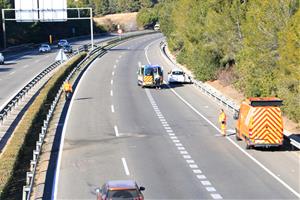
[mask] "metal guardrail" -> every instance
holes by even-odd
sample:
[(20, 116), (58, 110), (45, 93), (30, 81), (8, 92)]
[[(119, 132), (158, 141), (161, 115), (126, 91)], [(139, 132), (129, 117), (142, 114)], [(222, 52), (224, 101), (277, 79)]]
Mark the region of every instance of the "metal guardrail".
[[(50, 65), (36, 76), (27, 84), (18, 92), (12, 98), (3, 108), (4, 109), (0, 110), (0, 125), (4, 124), (3, 123), (3, 122), (13, 109), (14, 107), (18, 105), (19, 101), (23, 99), (28, 92), (42, 79), (50, 72), (62, 63), (60, 61), (56, 61)], [(79, 53), (78, 51), (68, 55), (68, 59)], [(84, 50), (80, 48), (80, 52)]]
[[(42, 128), (41, 126), (41, 131), (39, 134), (39, 138), (37, 142), (36, 140), (36, 147), (34, 151), (33, 149), (33, 158), (30, 162), (30, 171), (26, 173), (26, 184), (23, 188), (23, 192), (22, 197), (23, 200), (29, 200), (33, 188), (34, 180), (36, 173), (36, 169), (38, 161), (42, 148), (46, 134), (47, 131), (49, 127), (50, 121), (52, 117), (60, 97), (63, 91), (63, 86), (62, 84), (54, 99), (51, 105), (45, 120), (44, 120)], [(104, 55), (107, 51), (105, 50), (114, 47), (115, 46), (120, 42), (130, 38), (142, 35), (145, 35), (149, 33), (139, 33), (141, 34), (136, 34), (128, 36), (123, 37), (121, 40), (119, 38), (115, 39), (111, 39), (108, 41), (106, 46), (101, 47), (101, 46), (97, 47), (93, 50), (73, 69), (65, 80), (64, 82), (71, 79), (77, 70), (80, 69), (82, 64), (87, 61), (86, 66), (90, 65), (94, 60), (100, 56)], [(79, 50), (81, 51), (85, 50), (83, 47)]]
[[(220, 92), (213, 88), (213, 87), (206, 84), (200, 81), (196, 80), (192, 78), (192, 80), (193, 84), (197, 87), (205, 94), (213, 99), (221, 105), (226, 107), (234, 113), (239, 111), (239, 107), (233, 100), (226, 97)], [(175, 66), (177, 66), (177, 64), (168, 54), (165, 50), (166, 44), (163, 40), (160, 44), (160, 49), (162, 54)], [(290, 140), (290, 144), (299, 149), (300, 149), (300, 143), (295, 138), (287, 136), (287, 135), (292, 135), (290, 133), (288, 134), (288, 131), (284, 130), (284, 136)]]

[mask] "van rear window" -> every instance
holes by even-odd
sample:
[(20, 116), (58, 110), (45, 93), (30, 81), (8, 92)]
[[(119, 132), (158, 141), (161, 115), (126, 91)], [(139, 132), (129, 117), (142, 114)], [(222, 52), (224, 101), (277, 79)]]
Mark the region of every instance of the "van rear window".
[(252, 101), (251, 100), (250, 105), (254, 107), (263, 106), (281, 106), (283, 105), (282, 101), (283, 102), (282, 100), (270, 100), (268, 101)]

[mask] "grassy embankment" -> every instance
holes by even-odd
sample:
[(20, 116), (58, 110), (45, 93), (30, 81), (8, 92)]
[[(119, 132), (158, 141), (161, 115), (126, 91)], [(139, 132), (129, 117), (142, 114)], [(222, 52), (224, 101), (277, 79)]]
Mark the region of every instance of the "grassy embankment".
[(5, 151), (0, 155), (0, 199), (22, 199), (22, 189), (25, 184), (26, 178), (26, 172), (29, 171), (30, 161), (32, 158), (32, 153), (35, 147), (36, 142), (45, 118), (58, 90), (67, 76), (76, 65), (87, 55), (83, 53), (74, 57), (56, 72), (40, 91), (38, 96), (34, 100), (20, 121), (11, 138)]

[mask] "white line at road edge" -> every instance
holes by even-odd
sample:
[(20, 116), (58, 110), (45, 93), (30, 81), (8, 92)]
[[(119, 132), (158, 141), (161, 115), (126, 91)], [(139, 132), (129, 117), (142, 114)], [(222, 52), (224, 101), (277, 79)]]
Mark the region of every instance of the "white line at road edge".
[[(270, 170), (260, 162), (242, 148), (235, 142), (229, 137), (226, 137), (226, 139), (232, 143), (235, 146), (242, 152), (252, 160), (270, 175), (285, 187), (295, 195), (299, 198), (300, 198), (300, 194), (296, 191), (290, 186), (277, 176)], [(182, 101), (189, 107), (197, 114), (205, 120), (209, 124), (214, 128), (220, 133), (221, 133), (221, 130), (217, 127), (208, 119), (196, 109), (182, 97), (173, 89), (169, 87), (172, 92)], [(148, 49), (150, 45), (151, 45), (158, 40), (155, 40), (149, 44), (145, 49), (145, 52), (146, 58), (149, 64), (151, 64), (147, 54)]]
[[(66, 127), (67, 127), (71, 111), (73, 106), (74, 100), (74, 98), (72, 98), (68, 109), (67, 114), (65, 119), (62, 133), (60, 142), (59, 153), (58, 157), (57, 162), (56, 168), (54, 174), (55, 172), (55, 177), (53, 182), (53, 186), (54, 190), (52, 193), (51, 199), (53, 200), (57, 200), (58, 180), (60, 172), (61, 161), (64, 144), (65, 137), (66, 133)], [(84, 73), (80, 79), (75, 90), (73, 95), (71, 96), (75, 97), (76, 96), (78, 91), (77, 89), (81, 83), (81, 82), (84, 78), (84, 77), (91, 68), (92, 64), (91, 64)]]
[[(55, 177), (53, 183), (54, 192), (53, 190), (51, 198), (52, 200), (56, 200), (57, 198), (57, 191), (58, 183), (57, 183), (60, 172), (61, 160), (64, 143), (65, 136), (66, 132), (66, 129), (68, 121), (70, 115), (70, 111), (73, 105), (74, 100), (72, 97), (67, 113), (65, 120), (60, 142), (59, 153), (58, 159), (55, 171)], [(92, 63), (87, 69), (82, 76), (79, 81), (77, 85), (78, 88), (80, 84), (84, 77), (91, 68), (91, 66), (94, 64)], [(76, 96), (78, 90), (76, 88), (73, 96)], [(113, 84), (113, 80), (111, 80), (111, 84)]]
[(125, 158), (122, 158), (122, 161), (125, 172), (125, 173), (128, 177), (130, 175), (129, 171)]

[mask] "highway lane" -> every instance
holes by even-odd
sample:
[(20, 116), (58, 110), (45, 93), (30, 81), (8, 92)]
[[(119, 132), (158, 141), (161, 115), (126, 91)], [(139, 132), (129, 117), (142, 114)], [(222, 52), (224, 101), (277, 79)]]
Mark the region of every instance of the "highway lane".
[[(140, 184), (146, 187), (145, 195), (146, 199), (216, 199), (220, 198), (255, 199), (291, 199), (297, 197), (260, 167), (227, 139), (219, 136), (218, 132), (208, 121), (215, 123), (219, 108), (216, 104), (191, 86), (177, 86), (173, 91), (167, 88), (161, 90), (149, 89), (142, 89), (137, 86), (136, 71), (139, 62), (143, 64), (148, 62), (162, 64), (168, 69), (167, 64), (161, 56), (157, 47), (160, 35), (142, 37), (118, 46), (93, 64), (83, 77), (75, 93), (72, 101), (68, 120), (65, 126), (65, 138), (57, 182), (57, 199), (95, 199), (94, 189), (106, 181), (112, 179), (135, 179)], [(291, 152), (266, 152), (266, 154), (274, 153), (272, 158), (280, 156), (286, 163), (281, 163), (278, 159), (271, 159), (261, 151), (254, 151), (250, 153), (265, 164), (274, 165), (281, 169), (287, 167), (295, 169), (294, 178), (287, 173), (280, 174), (283, 179), (295, 189), (299, 188), (299, 183), (295, 178), (299, 173), (296, 155)], [(198, 110), (202, 113), (206, 119), (201, 117), (174, 94), (174, 91), (185, 98)], [(122, 161), (126, 161), (127, 171)], [(147, 52), (145, 57), (145, 49), (147, 45)]]
[[(5, 103), (11, 99), (13, 95), (14, 95), (38, 74), (55, 61), (55, 57), (57, 56), (58, 50), (55, 46), (50, 53), (46, 53), (42, 54), (38, 52), (38, 48), (33, 50), (20, 53), (6, 57), (6, 61), (5, 65), (0, 65), (0, 88), (1, 86), (0, 95), (0, 110), (5, 104)], [(80, 46), (84, 44), (90, 43), (90, 39), (82, 39), (78, 40), (71, 40), (71, 45), (73, 46), (73, 50), (75, 50)], [(110, 37), (116, 37), (113, 33), (112, 35), (102, 36), (95, 38), (95, 43), (106, 39)]]

